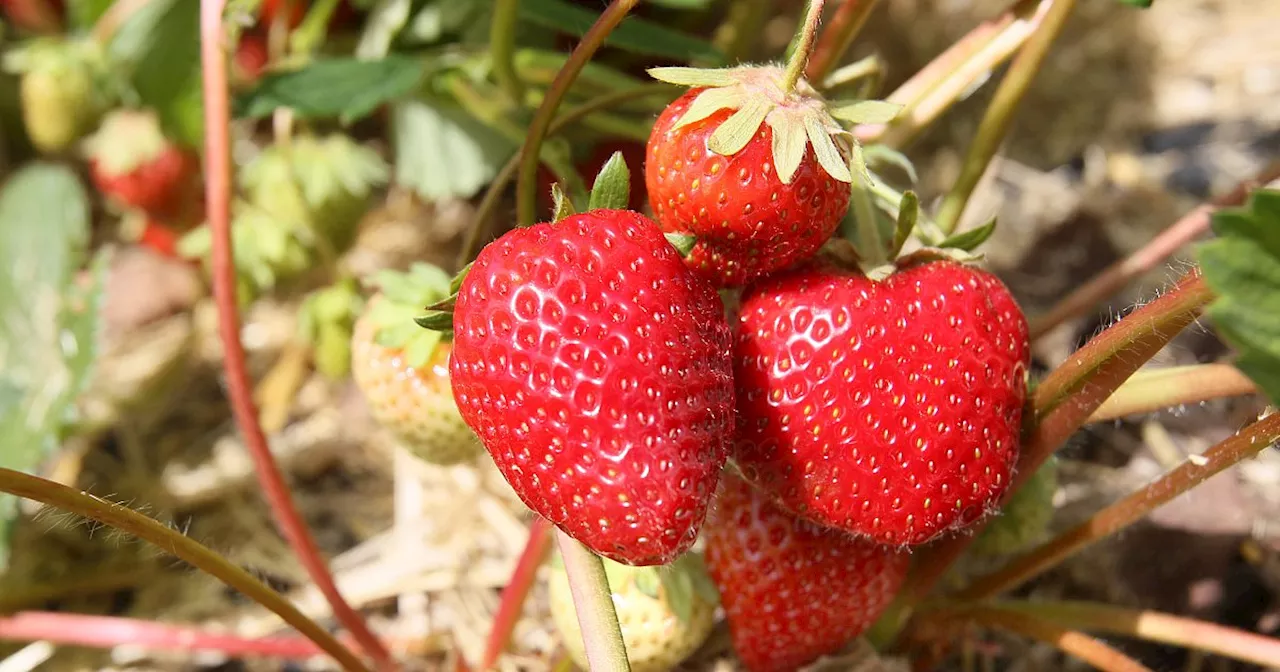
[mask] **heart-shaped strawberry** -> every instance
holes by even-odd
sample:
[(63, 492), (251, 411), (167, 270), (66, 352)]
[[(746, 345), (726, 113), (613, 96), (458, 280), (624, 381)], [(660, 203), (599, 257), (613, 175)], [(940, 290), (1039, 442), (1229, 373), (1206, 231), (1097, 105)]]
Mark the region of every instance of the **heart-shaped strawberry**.
[(735, 365), (738, 413), (735, 458), (745, 475), (789, 510), (818, 522), (890, 544), (922, 544), (946, 531), (967, 526), (995, 506), (1008, 484), (1017, 455), (1029, 357), (1027, 321), (1002, 283), (990, 273), (950, 260), (904, 261), (898, 270), (879, 281), (823, 263), (814, 263), (753, 285), (743, 295), (736, 328)]

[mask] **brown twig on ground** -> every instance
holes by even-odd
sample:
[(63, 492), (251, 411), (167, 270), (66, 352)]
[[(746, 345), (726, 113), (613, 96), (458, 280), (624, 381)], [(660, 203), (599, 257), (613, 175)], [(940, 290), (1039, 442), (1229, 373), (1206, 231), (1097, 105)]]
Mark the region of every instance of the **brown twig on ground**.
[(1280, 179), (1280, 162), (1269, 167), (1251, 180), (1242, 183), (1230, 192), (1192, 210), (1137, 251), (1107, 268), (1063, 298), (1044, 314), (1030, 321), (1031, 339), (1036, 340), (1067, 320), (1084, 313), (1118, 291), (1135, 278), (1149, 271), (1208, 230), (1211, 224), (1212, 214), (1219, 208), (1242, 205), (1253, 189)]
[(253, 460), (264, 495), (282, 532), (311, 578), (330, 604), (338, 621), (345, 626), (367, 655), (383, 670), (397, 667), (386, 648), (373, 633), (363, 619), (341, 596), (313, 538), (295, 504), (282, 474), (272, 455), (258, 418), (240, 335), (240, 322), (230, 222), (232, 171), (229, 134), (230, 118), (226, 52), (222, 22), (226, 0), (201, 0), (201, 45), (206, 143), (206, 214), (212, 236), (211, 264), (213, 290), (218, 313), (227, 391), (235, 420)]

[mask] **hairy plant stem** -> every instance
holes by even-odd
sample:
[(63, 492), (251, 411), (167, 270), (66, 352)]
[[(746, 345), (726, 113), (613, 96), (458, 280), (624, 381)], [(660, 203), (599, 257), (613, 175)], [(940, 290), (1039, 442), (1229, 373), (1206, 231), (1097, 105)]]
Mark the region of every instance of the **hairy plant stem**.
[(1060, 34), (1076, 4), (1076, 0), (1054, 0), (1039, 27), (1034, 31), (1013, 61), (998, 87), (980, 123), (955, 183), (944, 197), (935, 221), (942, 231), (949, 234), (954, 231), (972, 194), (1009, 131), (1016, 110), (1042, 65), (1052, 44)]
[[(1219, 655), (1268, 668), (1280, 668), (1280, 640), (1235, 628), (1154, 611), (1124, 608), (1105, 604), (1071, 601), (1058, 602), (1000, 601), (982, 604), (983, 609), (1004, 611), (1014, 615), (1024, 614), (1082, 631), (1095, 631), (1181, 647)], [(954, 611), (964, 611), (962, 605)]]
[(805, 72), (806, 79), (815, 84), (823, 82), (831, 71), (845, 54), (877, 5), (877, 0), (845, 0), (835, 12), (822, 37), (815, 46)]
[[(512, 156), (491, 182), (477, 209), (473, 222), (458, 258), (458, 268), (462, 267), (472, 260), (478, 252), (486, 224), (497, 208), (505, 189), (516, 174), (521, 164), (524, 154), (522, 149)], [(623, 105), (637, 99), (657, 95), (669, 95), (674, 89), (668, 84), (652, 84), (602, 96), (577, 107), (556, 119), (547, 130), (547, 137), (552, 136), (572, 123), (598, 111)]]
[(1111, 420), (1131, 415), (1154, 412), (1161, 409), (1213, 400), (1221, 398), (1253, 394), (1259, 391), (1255, 383), (1232, 365), (1215, 363), (1164, 368), (1140, 371), (1118, 388), (1088, 419), (1090, 423)]
[(499, 656), (506, 647), (529, 594), (535, 582), (538, 570), (550, 550), (553, 527), (545, 518), (535, 515), (529, 526), (529, 536), (511, 577), (502, 593), (479, 667), (480, 672), (487, 672), (492, 669)]
[(901, 147), (906, 145), (1021, 47), (1039, 24), (1052, 0), (1018, 0), (996, 18), (982, 23), (933, 60), (885, 99), (905, 107), (890, 125), (861, 125), (854, 130), (859, 140)]
[(640, 0), (613, 0), (583, 37), (553, 81), (531, 122), (521, 153), (521, 159), (517, 180), (517, 222), (519, 226), (532, 226), (536, 221), (536, 187), (540, 150), (560, 104), (577, 77), (608, 36), (635, 6)]
[(799, 80), (804, 73), (813, 49), (819, 25), (825, 4), (825, 0), (808, 0), (805, 18), (794, 50), (791, 55), (784, 73), (783, 85), (783, 91), (788, 94), (793, 92)]
[[(1155, 301), (1133, 312), (1093, 339), (1045, 379), (1036, 390), (1030, 423), (1013, 480), (1004, 497), (1009, 498), (1069, 438), (1118, 387), (1193, 321), (1212, 296), (1197, 270), (1188, 274), (1170, 291)], [(937, 543), (924, 552), (900, 596), (908, 607), (916, 605), (930, 593), (944, 574), (989, 523), (989, 519), (973, 528), (971, 535), (954, 536)]]
[(1063, 559), (1133, 523), (1157, 508), (1238, 462), (1252, 457), (1280, 439), (1280, 413), (1272, 413), (1230, 438), (1214, 446), (1194, 461), (1189, 460), (1144, 488), (1100, 511), (1084, 522), (1009, 564), (997, 572), (974, 581), (970, 586), (959, 593), (958, 598), (964, 600), (982, 599), (1016, 587), (1060, 563)]
[(1134, 279), (1148, 271), (1209, 230), (1213, 214), (1218, 208), (1242, 205), (1252, 190), (1280, 179), (1280, 161), (1268, 167), (1252, 179), (1238, 185), (1230, 192), (1189, 212), (1134, 253), (1110, 266), (1060, 300), (1048, 312), (1030, 321), (1031, 339), (1036, 340), (1067, 320), (1084, 313), (1118, 291)]
[(507, 96), (512, 105), (521, 106), (523, 99), (523, 85), (517, 73), (514, 62), (516, 30), (520, 0), (495, 0), (492, 20), (490, 25), (489, 44), (493, 76), (499, 86)]
[(298, 637), (280, 637), (248, 638), (197, 628), (122, 617), (87, 615), (62, 612), (25, 611), (0, 617), (0, 641), (47, 641), (61, 645), (102, 648), (125, 646), (137, 647), (147, 650), (166, 650), (182, 652), (214, 651), (235, 657), (257, 656), (296, 659), (305, 659), (325, 653), (314, 641)]
[(230, 114), (227, 73), (227, 62), (222, 23), (225, 0), (201, 0), (201, 46), (206, 144), (206, 214), (212, 237), (211, 261), (213, 290), (217, 309), (227, 390), (235, 420), (252, 459), (265, 498), (281, 531), (310, 577), (333, 609), (335, 617), (352, 635), (367, 655), (383, 670), (395, 667), (390, 655), (362, 618), (342, 597), (295, 503), (270, 450), (258, 418), (241, 340), (231, 229), (232, 168), (229, 136)]
[(630, 672), (630, 667), (619, 623), (603, 563), (599, 556), (557, 528), (557, 542), (564, 564), (591, 672)]
[(310, 619), (285, 598), (251, 575), (208, 548), (156, 521), (122, 506), (57, 483), (9, 469), (0, 468), (0, 491), (42, 503), (113, 527), (150, 543), (216, 578), (280, 616), (282, 620), (305, 636), (349, 670), (368, 670), (365, 665), (323, 628)]
[(1081, 660), (1104, 672), (1152, 672), (1149, 668), (1098, 640), (1075, 630), (1071, 630), (1030, 615), (985, 607), (972, 607), (951, 615), (951, 620), (960, 620), (983, 626), (1000, 628), (1053, 646), (1063, 652)]

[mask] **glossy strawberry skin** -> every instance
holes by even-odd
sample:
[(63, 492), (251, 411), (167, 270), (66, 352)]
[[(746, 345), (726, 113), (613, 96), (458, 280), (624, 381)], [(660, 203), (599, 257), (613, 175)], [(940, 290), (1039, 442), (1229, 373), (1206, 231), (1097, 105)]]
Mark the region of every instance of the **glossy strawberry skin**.
[(950, 261), (927, 261), (900, 269), (881, 282), (816, 263), (752, 286), (743, 296), (735, 334), (735, 376), (739, 419), (733, 455), (748, 479), (770, 493), (783, 507), (818, 522), (889, 544), (922, 544), (945, 532), (967, 526), (995, 507), (1008, 485), (1018, 452), (1029, 352), (1026, 320), (1006, 289), (992, 274)]
[(750, 672), (790, 672), (835, 651), (867, 629), (892, 601), (907, 574), (910, 556), (893, 548), (879, 545), (798, 518), (778, 507), (736, 475), (725, 475), (704, 529), (706, 568), (720, 591), (735, 651)]
[(163, 218), (178, 217), (196, 197), (199, 163), (196, 155), (171, 144), (159, 154), (125, 173), (111, 174), (104, 170), (95, 159), (89, 161), (90, 172), (95, 185), (104, 195), (156, 217)]
[(692, 89), (668, 106), (654, 124), (646, 150), (645, 175), (648, 194), (656, 218), (665, 232), (695, 235), (699, 241), (687, 259), (692, 268), (719, 286), (738, 287), (758, 277), (789, 267), (811, 257), (834, 232), (849, 206), (850, 185), (824, 172), (809, 147), (790, 184), (782, 184), (772, 165), (772, 131), (765, 123), (744, 149), (726, 158), (707, 149), (707, 138), (733, 113), (725, 109), (681, 129), (672, 128), (702, 89)]
[(596, 210), (562, 220), (509, 232), (483, 249), (461, 286), (454, 313), (454, 349), (451, 364), (452, 387), (464, 419), (480, 437), (503, 474), (526, 505), (599, 554), (630, 565), (667, 564), (694, 543), (731, 440), (733, 408), (729, 330), (717, 292), (690, 272), (651, 219), (627, 210)]

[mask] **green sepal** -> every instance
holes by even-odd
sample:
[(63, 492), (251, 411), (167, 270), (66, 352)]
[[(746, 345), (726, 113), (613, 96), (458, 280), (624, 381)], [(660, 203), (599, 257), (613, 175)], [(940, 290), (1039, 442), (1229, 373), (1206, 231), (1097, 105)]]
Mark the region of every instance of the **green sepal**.
[(667, 233), (663, 236), (682, 257), (686, 257), (691, 253), (697, 242), (697, 238), (691, 234)]
[(854, 124), (885, 124), (894, 120), (904, 107), (903, 105), (880, 100), (859, 100), (848, 102), (839, 102), (833, 103), (830, 113), (835, 118)]
[(557, 182), (552, 184), (551, 188), (551, 192), (553, 203), (553, 210), (552, 221), (557, 222), (576, 214), (576, 209), (571, 200), (564, 192), (560, 184)]
[(888, 259), (896, 259), (914, 230), (919, 218), (920, 210), (918, 196), (912, 191), (906, 191), (901, 200), (897, 219), (892, 241), (889, 250)]
[(1003, 505), (999, 514), (976, 538), (972, 549), (976, 554), (986, 556), (1016, 554), (1041, 541), (1053, 516), (1053, 501), (1057, 488), (1057, 460), (1051, 456)]
[[(453, 278), (439, 267), (423, 262), (414, 262), (407, 271), (383, 270), (376, 274), (371, 283), (381, 292), (382, 300), (373, 303), (367, 310), (367, 315), (375, 325), (374, 340), (379, 346), (402, 350), (409, 366), (417, 368), (426, 364), (441, 341), (440, 329), (425, 330), (416, 322), (427, 307), (449, 301), (452, 295), (449, 291)], [(452, 321), (452, 311), (428, 311), (431, 315), (446, 313)]]
[(456, 295), (460, 290), (462, 285), (473, 266), (474, 260), (466, 264), (452, 279), (449, 286), (449, 291), (451, 295)]
[(617, 210), (626, 209), (630, 202), (630, 188), (631, 180), (630, 171), (621, 151), (616, 151), (608, 159), (596, 177), (589, 196), (588, 210), (605, 209), (613, 209)]
[(947, 249), (957, 249), (970, 252), (976, 249), (990, 238), (996, 229), (997, 219), (993, 217), (980, 226), (951, 235), (936, 244), (936, 247)]
[(432, 311), (413, 319), (416, 324), (426, 330), (440, 332), (451, 332), (453, 328), (453, 313), (450, 311)]

